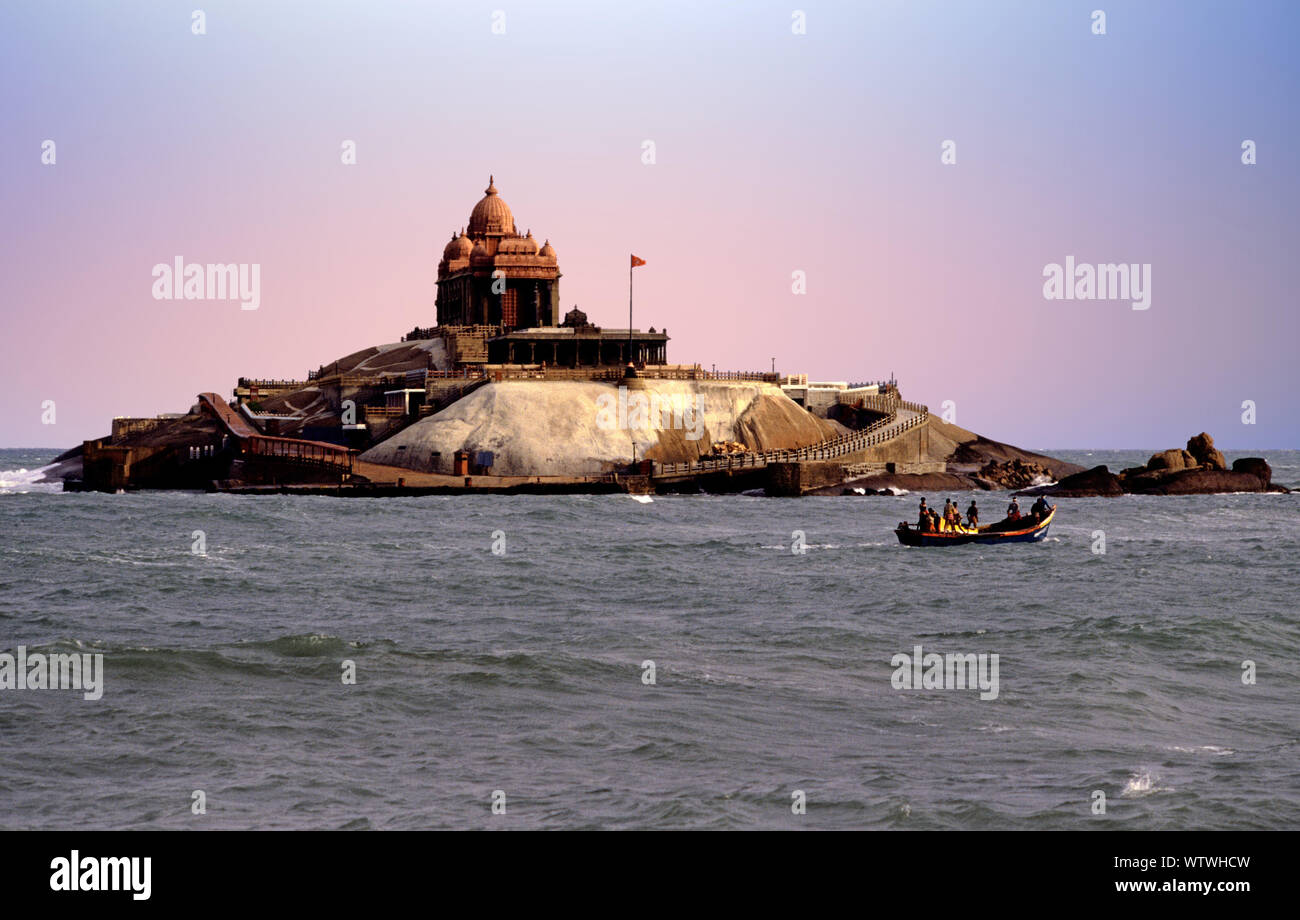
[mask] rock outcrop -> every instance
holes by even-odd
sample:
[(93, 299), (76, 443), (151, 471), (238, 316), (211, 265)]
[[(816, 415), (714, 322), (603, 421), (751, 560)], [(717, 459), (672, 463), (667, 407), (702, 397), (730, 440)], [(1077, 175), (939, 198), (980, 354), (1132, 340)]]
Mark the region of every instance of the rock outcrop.
[[(796, 448), (818, 443), (844, 431), (840, 426), (804, 411), (773, 384), (754, 382), (687, 381), (646, 378), (643, 389), (621, 391), (615, 383), (588, 381), (505, 381), (486, 384), (438, 413), (416, 422), (362, 454), (362, 460), (427, 472), (451, 473), (455, 450), (493, 454), (491, 472), (500, 475), (588, 475), (609, 471), (636, 460), (689, 461), (711, 452), (715, 442), (738, 442), (753, 450)], [(680, 409), (699, 406), (697, 419), (681, 413), (675, 420), (655, 411), (634, 417), (631, 406), (641, 395), (648, 405)]]
[(1152, 455), (1143, 469), (1150, 470), (1161, 470), (1178, 471), (1198, 465), (1196, 458), (1188, 450), (1170, 449)]
[(1262, 458), (1240, 458), (1233, 462), (1232, 471), (1238, 473), (1246, 473), (1258, 477), (1263, 483), (1266, 488), (1271, 486), (1272, 471), (1270, 465)]
[[(980, 468), (992, 461), (1005, 462), (1017, 460), (1038, 465), (1054, 480), (1084, 470), (1082, 466), (990, 439), (931, 415), (928, 425), (929, 433), (929, 460), (944, 461), (952, 472), (977, 475)], [(982, 488), (977, 484), (972, 484), (971, 488)]]
[(1102, 465), (1063, 478), (1057, 483), (1024, 490), (1017, 494), (1030, 495), (1046, 495), (1068, 497), (1113, 497), (1125, 494), (1119, 477), (1109, 471), (1107, 466)]
[(1144, 466), (1125, 469), (1116, 477), (1104, 465), (1063, 478), (1055, 484), (1022, 490), (1019, 494), (1076, 497), (1112, 497), (1128, 493), (1148, 495), (1176, 495), (1274, 491), (1287, 492), (1284, 487), (1272, 485), (1272, 469), (1264, 458), (1241, 458), (1233, 462), (1231, 471), (1222, 453), (1214, 447), (1213, 438), (1205, 432), (1189, 439), (1186, 449), (1172, 449), (1156, 452)]
[(1186, 448), (1186, 453), (1195, 459), (1197, 465), (1210, 470), (1227, 470), (1227, 464), (1223, 454), (1214, 445), (1214, 439), (1207, 433), (1203, 432), (1188, 440)]
[(1014, 458), (1007, 461), (991, 460), (979, 469), (977, 477), (989, 483), (991, 488), (1004, 489), (1020, 489), (1031, 486), (1048, 484), (1053, 478), (1048, 469), (1036, 462)]
[(1189, 439), (1185, 449), (1172, 449), (1158, 452), (1151, 457), (1145, 466), (1126, 469), (1118, 476), (1124, 492), (1139, 494), (1205, 494), (1237, 492), (1286, 491), (1278, 487), (1271, 487), (1271, 468), (1263, 458), (1243, 458), (1235, 462), (1232, 470), (1228, 470), (1226, 459), (1209, 434), (1202, 432)]

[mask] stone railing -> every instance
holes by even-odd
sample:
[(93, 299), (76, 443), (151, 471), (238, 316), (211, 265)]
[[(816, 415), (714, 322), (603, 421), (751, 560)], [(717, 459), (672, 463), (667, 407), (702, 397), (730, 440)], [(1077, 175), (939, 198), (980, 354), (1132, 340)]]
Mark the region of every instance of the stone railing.
[(909, 408), (916, 404), (905, 404), (904, 408), (917, 413), (899, 423), (896, 413), (880, 420), (865, 429), (842, 435), (799, 449), (741, 453), (705, 458), (695, 461), (671, 463), (655, 463), (654, 472), (655, 476), (691, 474), (727, 470), (760, 468), (770, 463), (836, 459), (884, 443), (928, 422), (929, 415), (927, 407), (919, 406), (920, 411)]
[(779, 383), (780, 375), (776, 373), (741, 371), (709, 371), (704, 373), (701, 379), (733, 381), (749, 381)]
[(872, 411), (893, 415), (902, 404), (897, 394), (858, 394), (842, 390), (837, 395), (837, 402), (843, 405), (856, 406), (861, 404), (862, 408)]
[[(624, 377), (626, 368), (622, 365), (605, 365), (581, 367), (565, 367), (534, 365), (501, 365), (489, 364), (484, 366), (484, 372), (493, 379), (576, 380), (618, 380)], [(779, 375), (765, 372), (730, 371), (709, 371), (698, 365), (648, 365), (637, 365), (637, 376), (643, 379), (745, 381), (778, 383)]]
[(320, 442), (270, 436), (257, 435), (243, 439), (240, 448), (244, 456), (285, 461), (301, 465), (321, 467), (350, 473), (352, 469), (352, 460), (357, 451), (338, 445)]
[(237, 386), (244, 388), (275, 389), (300, 389), (306, 385), (306, 381), (290, 380), (245, 378), (241, 376), (238, 380)]

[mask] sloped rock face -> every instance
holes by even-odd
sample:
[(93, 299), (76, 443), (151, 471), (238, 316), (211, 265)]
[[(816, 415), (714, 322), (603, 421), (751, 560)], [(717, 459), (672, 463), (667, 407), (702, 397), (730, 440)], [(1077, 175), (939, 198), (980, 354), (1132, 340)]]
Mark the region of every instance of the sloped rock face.
[(946, 462), (958, 472), (978, 475), (979, 468), (991, 462), (1009, 462), (1017, 459), (1027, 464), (1036, 464), (1048, 473), (1050, 478), (1057, 479), (1082, 471), (1084, 467), (1048, 456), (1029, 451), (984, 437), (976, 433), (944, 421), (932, 414), (928, 423), (928, 455), (926, 459)]
[[(588, 381), (502, 381), (482, 387), (438, 413), (416, 423), (361, 455), (363, 460), (428, 472), (450, 473), (456, 449), (493, 453), (492, 473), (500, 475), (588, 475), (605, 472), (643, 458), (673, 462), (690, 461), (711, 450), (714, 441), (738, 441), (753, 449), (795, 448), (825, 440), (843, 429), (803, 410), (772, 384), (644, 379), (644, 389), (624, 390), (612, 383)], [(634, 414), (635, 394), (642, 394), (657, 412)], [(680, 411), (689, 406), (696, 416)]]
[(752, 400), (734, 425), (735, 439), (751, 450), (766, 450), (798, 448), (813, 445), (844, 432), (845, 428), (811, 414), (773, 387), (774, 393), (762, 392)]

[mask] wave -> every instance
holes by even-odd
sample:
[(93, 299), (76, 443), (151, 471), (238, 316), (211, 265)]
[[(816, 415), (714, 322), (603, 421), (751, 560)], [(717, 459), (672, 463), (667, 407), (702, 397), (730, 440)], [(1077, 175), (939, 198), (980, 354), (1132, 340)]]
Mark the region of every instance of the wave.
[(1174, 792), (1173, 788), (1159, 785), (1160, 777), (1149, 771), (1133, 773), (1127, 781), (1120, 797), (1127, 798), (1141, 797), (1162, 792)]
[(45, 481), (46, 473), (52, 469), (54, 464), (31, 470), (23, 468), (12, 470), (0, 470), (0, 494), (25, 494), (29, 492), (48, 493), (62, 493), (62, 482)]

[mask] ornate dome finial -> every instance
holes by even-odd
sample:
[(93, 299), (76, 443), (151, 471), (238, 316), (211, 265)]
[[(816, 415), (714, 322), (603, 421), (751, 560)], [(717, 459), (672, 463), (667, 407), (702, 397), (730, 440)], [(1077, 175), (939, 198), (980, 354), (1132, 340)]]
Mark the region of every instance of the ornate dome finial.
[(468, 235), (476, 240), (486, 235), (507, 236), (513, 231), (514, 222), (508, 206), (499, 195), (494, 183), (494, 176), (490, 176), (489, 185), (485, 191), (485, 196), (476, 204), (471, 213), (467, 229)]

